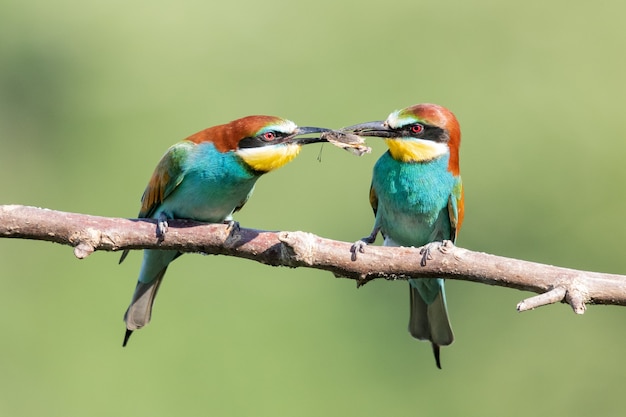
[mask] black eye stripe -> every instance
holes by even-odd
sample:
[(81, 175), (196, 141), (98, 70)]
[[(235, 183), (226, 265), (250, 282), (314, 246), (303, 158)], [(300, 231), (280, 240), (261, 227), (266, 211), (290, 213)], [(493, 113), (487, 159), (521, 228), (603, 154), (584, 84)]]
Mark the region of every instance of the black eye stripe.
[[(262, 133), (255, 136), (252, 136), (241, 139), (238, 144), (238, 148), (242, 149), (249, 148), (255, 148), (272, 145), (279, 143), (285, 138), (289, 136), (288, 134), (282, 132), (276, 131), (266, 131)], [(269, 134), (273, 135), (272, 139), (267, 137), (268, 133)]]
[(254, 137), (247, 137), (240, 140), (238, 144), (238, 148), (242, 149), (251, 148), (261, 147), (265, 145), (267, 142), (262, 140), (258, 137), (256, 136), (252, 136)]
[(260, 139), (267, 142), (280, 140), (288, 136), (288, 135), (282, 132), (273, 130), (271, 131), (266, 131), (256, 136)]
[[(396, 130), (400, 136), (405, 137), (411, 137), (434, 141), (444, 143), (448, 142), (449, 136), (445, 130), (439, 127), (421, 123), (417, 123), (409, 125), (401, 127)], [(423, 128), (418, 130), (417, 132), (413, 130), (417, 126), (422, 126)]]

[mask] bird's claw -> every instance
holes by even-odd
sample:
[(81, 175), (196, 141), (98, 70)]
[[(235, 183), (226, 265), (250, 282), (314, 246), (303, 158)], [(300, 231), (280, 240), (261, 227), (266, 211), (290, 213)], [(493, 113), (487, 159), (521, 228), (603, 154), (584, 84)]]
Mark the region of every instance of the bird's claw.
[(420, 249), (420, 253), (422, 256), (420, 263), (421, 266), (424, 267), (426, 266), (428, 260), (432, 260), (433, 258), (431, 252), (432, 248), (437, 245), (441, 245), (440, 244), (439, 242), (432, 242), (425, 245)]
[(362, 239), (357, 241), (353, 243), (350, 250), (352, 254), (352, 261), (356, 261), (359, 252), (360, 253), (365, 253), (365, 247), (370, 243), (366, 241), (366, 237)]
[(168, 219), (165, 213), (160, 213), (158, 217), (157, 224), (156, 234), (158, 239), (162, 240), (164, 238), (169, 226), (168, 223)]
[(420, 263), (422, 267), (426, 266), (428, 260), (432, 260), (433, 258), (431, 252), (433, 248), (437, 248), (441, 253), (445, 254), (449, 252), (454, 247), (454, 243), (450, 240), (444, 240), (441, 242), (432, 242), (425, 245), (421, 248), (420, 253), (422, 256)]
[(359, 240), (354, 243), (351, 247), (352, 261), (356, 261), (358, 253), (365, 253), (365, 247), (370, 244), (374, 243), (378, 234), (380, 229), (379, 227), (375, 227), (370, 235)]
[(440, 252), (445, 253), (443, 254), (449, 253), (452, 248), (454, 248), (454, 243), (451, 241), (453, 240), (443, 240), (438, 248)]
[(240, 223), (232, 219), (228, 219), (230, 220), (225, 220), (223, 223), (227, 226), (227, 230), (230, 232), (235, 232), (235, 233), (240, 231)]

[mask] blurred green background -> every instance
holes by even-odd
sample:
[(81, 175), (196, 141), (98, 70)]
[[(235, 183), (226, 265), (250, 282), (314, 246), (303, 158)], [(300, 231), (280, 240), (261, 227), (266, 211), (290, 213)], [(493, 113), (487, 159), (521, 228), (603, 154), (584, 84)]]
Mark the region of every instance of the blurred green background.
[[(474, 250), (594, 271), (626, 273), (623, 214), (626, 142), (624, 136), (626, 54), (625, 3), (617, 0), (596, 2), (546, 1), (330, 1), (132, 2), (26, 1), (6, 0), (0, 14), (0, 204), (23, 204), (107, 216), (134, 217), (142, 191), (160, 156), (173, 143), (201, 129), (250, 114), (277, 114), (303, 125), (341, 126), (384, 118), (393, 110), (421, 102), (437, 102), (456, 112), (463, 130), (462, 170), (466, 191), (466, 221), (458, 244)], [(170, 267), (150, 324), (122, 350), (123, 315), (134, 288), (141, 255), (135, 252), (119, 267), (117, 253), (97, 253), (82, 262), (75, 259), (70, 248), (39, 242), (0, 239), (0, 415), (11, 416), (417, 416), (622, 415), (626, 308), (591, 306), (584, 316), (575, 316), (567, 305), (554, 305), (518, 315), (514, 305), (530, 293), (463, 282), (448, 282), (448, 300), (457, 342), (442, 351), (443, 371), (436, 370), (429, 345), (412, 340), (407, 333), (408, 293), (406, 282), (374, 282), (357, 291), (353, 283), (316, 270), (273, 268), (234, 258), (185, 255)], [(237, 218), (243, 226), (277, 230), (302, 230), (350, 242), (370, 232), (373, 220), (367, 199), (371, 168), (385, 145), (372, 139), (373, 155), (357, 158), (330, 146), (308, 146), (293, 163), (261, 179), (255, 195)]]

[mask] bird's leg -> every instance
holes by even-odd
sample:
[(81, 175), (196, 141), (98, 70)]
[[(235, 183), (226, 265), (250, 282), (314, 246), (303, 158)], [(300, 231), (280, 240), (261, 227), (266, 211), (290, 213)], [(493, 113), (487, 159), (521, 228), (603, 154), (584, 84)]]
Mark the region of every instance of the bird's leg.
[(163, 212), (161, 212), (158, 217), (157, 221), (157, 225), (156, 234), (158, 239), (162, 240), (165, 236), (166, 233), (168, 229), (168, 219), (167, 215)]
[(365, 247), (369, 244), (374, 243), (378, 234), (380, 230), (380, 226), (375, 226), (370, 235), (359, 240), (353, 243), (352, 247), (351, 245), (352, 261), (356, 261), (358, 253), (365, 253)]

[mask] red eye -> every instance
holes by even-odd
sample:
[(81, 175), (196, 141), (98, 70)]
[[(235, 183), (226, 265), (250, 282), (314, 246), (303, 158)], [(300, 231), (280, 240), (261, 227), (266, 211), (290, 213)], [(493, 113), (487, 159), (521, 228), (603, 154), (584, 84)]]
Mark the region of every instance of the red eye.
[(423, 132), (424, 128), (423, 125), (419, 124), (415, 124), (411, 126), (411, 132), (415, 134), (419, 134), (419, 133)]
[(266, 132), (263, 134), (263, 138), (267, 141), (270, 141), (275, 139), (276, 137), (275, 133), (270, 131), (271, 132)]

